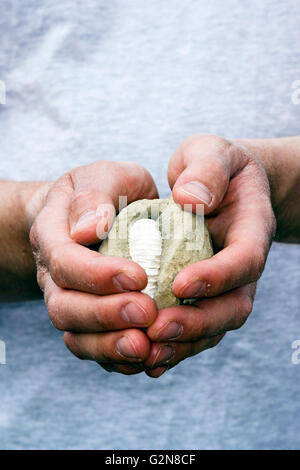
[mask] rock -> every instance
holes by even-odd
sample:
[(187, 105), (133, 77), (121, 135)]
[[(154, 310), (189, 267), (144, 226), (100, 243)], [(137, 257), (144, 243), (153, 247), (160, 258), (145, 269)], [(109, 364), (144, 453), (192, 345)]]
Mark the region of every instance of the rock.
[[(168, 199), (140, 200), (132, 203), (120, 211), (113, 224), (108, 236), (102, 243), (99, 250), (103, 255), (116, 256), (132, 259), (129, 246), (129, 232), (135, 222), (140, 219), (153, 219), (161, 234), (161, 250), (159, 272), (152, 270), (151, 285), (154, 278), (156, 285), (153, 297), (159, 309), (180, 304), (180, 300), (172, 292), (173, 281), (179, 271), (188, 265), (213, 256), (213, 249), (209, 233), (203, 216), (194, 214), (184, 210), (170, 198)], [(145, 265), (151, 276), (151, 267), (149, 263), (149, 257), (145, 259), (146, 254), (152, 253), (150, 249), (151, 243), (149, 236), (145, 233), (142, 237), (140, 254), (145, 250), (145, 256), (141, 255), (141, 266)]]

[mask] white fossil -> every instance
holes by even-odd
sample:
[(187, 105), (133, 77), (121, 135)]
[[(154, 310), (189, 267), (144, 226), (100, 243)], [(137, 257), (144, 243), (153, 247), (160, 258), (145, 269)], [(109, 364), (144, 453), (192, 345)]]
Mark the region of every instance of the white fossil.
[(146, 287), (142, 292), (147, 294), (153, 298), (157, 288), (158, 279), (160, 268), (162, 248), (162, 239), (160, 231), (157, 226), (155, 220), (142, 218), (132, 224), (129, 229), (129, 250), (131, 259), (140, 265), (146, 272), (148, 279), (148, 283)]

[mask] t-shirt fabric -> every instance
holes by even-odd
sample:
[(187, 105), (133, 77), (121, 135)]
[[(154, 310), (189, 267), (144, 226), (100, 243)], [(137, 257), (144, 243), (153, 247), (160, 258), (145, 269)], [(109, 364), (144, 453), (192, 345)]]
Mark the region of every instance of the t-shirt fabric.
[[(0, 79), (6, 84), (6, 104), (0, 105), (0, 178), (16, 180), (54, 180), (71, 168), (100, 159), (135, 161), (142, 164), (153, 174), (162, 198), (169, 195), (166, 173), (169, 158), (183, 139), (195, 133), (213, 133), (229, 138), (266, 138), (299, 135), (300, 107), (292, 98), (296, 80), (300, 79), (299, 41), (300, 3), (293, 1), (259, 0), (161, 1), (81, 0), (3, 1), (1, 7)], [(0, 305), (0, 339), (6, 344), (6, 365), (0, 365), (0, 448), (5, 449), (233, 449), (299, 448), (300, 403), (299, 399), (300, 365), (292, 362), (292, 342), (300, 338), (299, 303), (300, 246), (273, 244), (263, 275), (259, 283), (253, 312), (242, 329), (228, 333), (218, 346), (186, 360), (155, 381), (144, 374), (127, 376), (106, 372), (93, 362), (77, 360), (64, 346), (62, 336), (51, 324), (44, 303), (39, 301)]]

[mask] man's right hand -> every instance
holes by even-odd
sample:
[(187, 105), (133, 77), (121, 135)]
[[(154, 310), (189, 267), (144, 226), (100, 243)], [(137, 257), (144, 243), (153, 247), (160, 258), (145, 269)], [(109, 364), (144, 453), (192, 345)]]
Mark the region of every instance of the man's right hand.
[(37, 276), (39, 285), (44, 292), (44, 296), (51, 320), (56, 328), (65, 331), (64, 338), (66, 346), (79, 358), (94, 360), (107, 370), (130, 374), (137, 373), (143, 370), (142, 362), (147, 359), (150, 349), (150, 340), (140, 328), (150, 326), (157, 317), (157, 307), (151, 298), (140, 292), (147, 284), (146, 272), (138, 265), (129, 259), (105, 256), (84, 246), (97, 243), (108, 230), (112, 223), (118, 206), (119, 196), (127, 196), (127, 203), (144, 198), (152, 199), (158, 197), (157, 190), (150, 174), (141, 166), (131, 163), (118, 163), (106, 161), (98, 161), (90, 165), (79, 167), (62, 176), (50, 189), (45, 199), (45, 203), (35, 219), (30, 232), (30, 238), (37, 264)]

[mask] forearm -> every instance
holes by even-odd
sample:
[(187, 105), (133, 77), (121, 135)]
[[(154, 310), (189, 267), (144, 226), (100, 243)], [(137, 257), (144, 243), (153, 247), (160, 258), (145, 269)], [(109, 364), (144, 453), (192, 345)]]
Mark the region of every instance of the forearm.
[(49, 186), (49, 183), (0, 181), (0, 302), (40, 298), (41, 292), (36, 281), (36, 267), (29, 240), (29, 233), (31, 224), (33, 219), (40, 209), (44, 197)]
[(255, 140), (249, 139), (243, 139), (235, 140), (233, 142), (244, 146), (254, 153), (260, 160), (266, 171), (270, 185), (272, 204), (276, 218), (277, 223), (276, 240), (281, 242), (296, 243), (300, 243), (300, 136), (292, 137), (273, 139), (259, 139)]

